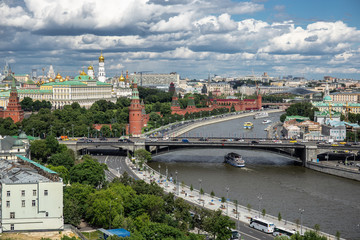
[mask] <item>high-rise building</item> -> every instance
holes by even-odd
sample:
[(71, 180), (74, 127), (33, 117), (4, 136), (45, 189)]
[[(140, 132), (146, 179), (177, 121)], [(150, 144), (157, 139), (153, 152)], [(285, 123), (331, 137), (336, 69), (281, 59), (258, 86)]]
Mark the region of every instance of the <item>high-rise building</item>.
[(54, 80), (55, 76), (55, 73), (52, 65), (50, 65), (49, 70), (47, 76), (49, 78), (53, 78)]
[(102, 50), (101, 52), (101, 56), (99, 58), (99, 63), (98, 76), (98, 80), (101, 82), (105, 82), (106, 80), (105, 65), (104, 60), (104, 56), (102, 54)]

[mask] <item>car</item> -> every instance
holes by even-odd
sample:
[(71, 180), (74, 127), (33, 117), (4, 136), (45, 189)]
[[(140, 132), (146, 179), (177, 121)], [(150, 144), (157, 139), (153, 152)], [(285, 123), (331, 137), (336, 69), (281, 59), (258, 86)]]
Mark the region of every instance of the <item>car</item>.
[(353, 145), (350, 143), (346, 143), (345, 146), (347, 147), (351, 147)]
[(183, 141), (181, 142), (185, 143), (189, 143), (189, 140), (185, 138), (181, 140)]
[(344, 145), (348, 142), (339, 142), (339, 144)]
[(310, 142), (307, 140), (302, 140), (303, 144), (304, 143)]
[(236, 141), (240, 142), (244, 142), (244, 139), (239, 139)]
[(171, 141), (180, 141), (176, 138), (172, 138)]
[(335, 147), (336, 146), (340, 146), (337, 144), (332, 144), (330, 145)]
[(297, 143), (297, 141), (295, 140), (291, 140), (290, 143)]
[(199, 138), (199, 141), (208, 141), (208, 139), (203, 137)]
[(104, 141), (106, 141), (108, 139), (104, 137), (100, 137), (99, 140)]
[(162, 141), (163, 140), (169, 140), (169, 137), (163, 137)]
[(258, 144), (259, 142), (254, 140), (250, 142), (252, 143), (250, 144)]
[(86, 139), (85, 142), (95, 142), (91, 139)]

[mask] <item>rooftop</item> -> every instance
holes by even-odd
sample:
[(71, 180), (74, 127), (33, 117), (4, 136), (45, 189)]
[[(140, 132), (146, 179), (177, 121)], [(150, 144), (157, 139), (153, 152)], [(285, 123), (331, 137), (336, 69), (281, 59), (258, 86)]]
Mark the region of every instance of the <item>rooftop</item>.
[(16, 155), (18, 159), (17, 161), (11, 160), (2, 159), (0, 162), (0, 182), (7, 184), (31, 183), (46, 182), (57, 182), (62, 180), (58, 177), (57, 173), (25, 157), (20, 155)]

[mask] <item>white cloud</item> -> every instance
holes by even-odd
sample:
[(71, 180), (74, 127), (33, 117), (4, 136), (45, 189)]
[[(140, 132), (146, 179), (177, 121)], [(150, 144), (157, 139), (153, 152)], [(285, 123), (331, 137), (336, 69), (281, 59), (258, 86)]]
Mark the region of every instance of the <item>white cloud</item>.
[(123, 65), (120, 63), (119, 63), (115, 65), (111, 65), (107, 68), (109, 69), (116, 70), (123, 70), (124, 69), (124, 65)]

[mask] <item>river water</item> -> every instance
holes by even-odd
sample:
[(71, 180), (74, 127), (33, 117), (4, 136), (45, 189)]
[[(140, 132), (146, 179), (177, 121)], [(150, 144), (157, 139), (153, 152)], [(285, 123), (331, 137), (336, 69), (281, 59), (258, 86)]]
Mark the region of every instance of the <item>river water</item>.
[[(246, 206), (250, 204), (253, 209), (265, 209), (267, 213), (276, 217), (280, 211), (282, 218), (294, 222), (300, 218), (299, 208), (304, 209), (303, 218), (303, 224), (312, 228), (315, 224), (320, 224), (320, 230), (335, 235), (338, 230), (342, 237), (348, 239), (360, 239), (360, 182), (346, 179), (321, 173), (295, 165), (293, 159), (286, 156), (268, 152), (255, 150), (215, 149), (199, 149), (195, 150), (181, 150), (154, 157), (155, 162), (148, 164), (156, 170), (160, 164), (161, 173), (165, 174), (166, 167), (170, 175), (176, 176), (174, 171), (178, 171), (178, 179), (188, 185), (192, 184), (196, 189), (200, 187), (199, 179), (201, 179), (201, 186), (207, 194), (213, 190), (218, 197), (226, 196), (226, 187), (229, 187), (229, 199), (237, 199), (240, 204)], [(266, 126), (261, 123), (264, 119), (256, 119), (248, 118), (238, 119), (210, 125), (193, 130), (186, 135), (193, 136), (259, 137), (265, 137), (267, 133), (263, 130)], [(242, 155), (246, 162), (246, 167), (242, 169), (232, 167), (223, 163), (223, 158), (230, 150)], [(245, 121), (252, 121), (255, 126), (253, 130), (243, 130), (242, 126)], [(270, 119), (277, 121), (280, 114), (273, 114)], [(263, 199), (259, 203), (258, 196)]]

